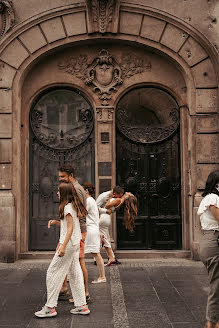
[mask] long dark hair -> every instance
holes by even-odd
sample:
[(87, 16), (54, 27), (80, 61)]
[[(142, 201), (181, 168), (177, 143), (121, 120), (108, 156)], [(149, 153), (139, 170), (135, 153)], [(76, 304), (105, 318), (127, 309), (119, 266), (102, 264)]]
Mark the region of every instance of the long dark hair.
[(216, 171), (211, 172), (208, 177), (206, 183), (204, 191), (202, 195), (203, 197), (211, 193), (217, 194), (219, 197), (219, 193), (218, 191), (215, 187), (218, 182), (219, 184), (219, 170), (214, 170)]
[(72, 203), (77, 213), (77, 217), (80, 219), (88, 214), (86, 209), (80, 200), (74, 187), (71, 182), (61, 182), (59, 186), (60, 199), (59, 206), (60, 220), (64, 219), (64, 208), (68, 203)]
[(94, 196), (95, 190), (95, 186), (91, 184), (93, 183), (88, 182), (85, 182), (84, 184), (83, 182), (83, 188), (86, 190), (88, 190), (90, 196)]
[(124, 215), (123, 219), (126, 229), (127, 229), (131, 232), (132, 232), (135, 224), (135, 219), (137, 215), (138, 210), (137, 205), (137, 199), (135, 196), (131, 195), (124, 201)]

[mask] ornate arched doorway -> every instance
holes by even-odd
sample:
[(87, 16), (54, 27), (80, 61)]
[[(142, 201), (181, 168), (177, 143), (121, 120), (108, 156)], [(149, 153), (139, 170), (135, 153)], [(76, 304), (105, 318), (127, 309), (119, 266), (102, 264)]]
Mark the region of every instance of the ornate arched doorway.
[(34, 250), (51, 250), (56, 247), (59, 233), (58, 229), (54, 232), (55, 227), (49, 230), (47, 224), (49, 218), (58, 218), (58, 200), (57, 196), (58, 182), (58, 167), (63, 164), (70, 164), (74, 167), (76, 179), (80, 182), (87, 181), (92, 181), (94, 184), (94, 119), (93, 110), (89, 102), (83, 94), (76, 90), (65, 88), (54, 88), (45, 91), (34, 101), (30, 113), (30, 173), (30, 208), (29, 212), (30, 226), (29, 249)]
[(181, 230), (181, 207), (180, 202), (181, 198), (180, 177), (180, 158), (179, 109), (176, 100), (167, 92), (159, 88), (153, 87), (141, 87), (130, 91), (124, 95), (118, 104), (116, 112), (116, 150), (117, 184), (121, 185), (126, 191), (130, 191), (136, 195), (138, 199), (138, 206), (139, 210), (134, 231), (130, 233), (124, 227), (123, 223), (122, 212), (117, 214), (117, 243), (118, 249), (177, 249), (181, 248), (182, 241)]

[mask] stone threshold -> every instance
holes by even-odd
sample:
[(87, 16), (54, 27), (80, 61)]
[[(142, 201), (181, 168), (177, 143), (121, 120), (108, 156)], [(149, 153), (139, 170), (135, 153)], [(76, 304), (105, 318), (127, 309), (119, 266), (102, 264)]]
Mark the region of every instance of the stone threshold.
[[(115, 254), (118, 259), (169, 259), (173, 258), (186, 259), (191, 259), (191, 251), (181, 250), (118, 250), (114, 251)], [(26, 252), (20, 253), (19, 252), (18, 257), (19, 261), (20, 259), (24, 260), (25, 259), (32, 260), (36, 259), (37, 260), (52, 259), (54, 255), (54, 251), (28, 251), (30, 252)], [(86, 259), (92, 259), (91, 255), (86, 255)], [(106, 257), (105, 252), (101, 253), (102, 254), (105, 259)]]

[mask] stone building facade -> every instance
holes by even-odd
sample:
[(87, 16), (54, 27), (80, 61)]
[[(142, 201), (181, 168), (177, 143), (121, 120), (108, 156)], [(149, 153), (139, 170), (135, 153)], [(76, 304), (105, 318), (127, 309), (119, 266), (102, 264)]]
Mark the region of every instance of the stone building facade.
[(218, 73), (219, 61), (218, 55), (219, 41), (219, 3), (215, 0), (171, 0), (165, 1), (147, 0), (87, 0), (81, 1), (65, 0), (41, 1), (14, 0), (0, 2), (0, 203), (0, 261), (14, 261), (27, 252), (53, 250), (56, 244), (58, 231), (48, 231), (46, 224), (48, 218), (57, 216), (57, 169), (60, 164), (71, 163), (75, 166), (76, 175), (80, 182), (88, 180), (95, 184), (97, 194), (119, 184), (136, 194), (139, 200), (139, 212), (134, 233), (126, 232), (122, 222), (122, 213), (113, 218), (111, 234), (114, 248), (132, 253), (141, 250), (141, 256), (151, 255), (154, 250), (160, 250), (164, 255), (170, 250), (190, 251), (193, 257), (197, 259), (200, 232), (199, 219), (196, 214), (206, 178), (209, 172), (219, 167)]

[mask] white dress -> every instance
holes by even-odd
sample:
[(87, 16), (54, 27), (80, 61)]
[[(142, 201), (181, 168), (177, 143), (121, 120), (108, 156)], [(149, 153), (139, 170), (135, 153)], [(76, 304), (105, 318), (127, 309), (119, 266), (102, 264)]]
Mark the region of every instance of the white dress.
[(88, 197), (87, 200), (86, 204), (86, 208), (88, 212), (88, 214), (86, 217), (87, 233), (85, 241), (85, 253), (99, 253), (100, 251), (100, 246), (99, 225), (99, 214), (97, 205), (93, 197)]
[[(111, 248), (110, 236), (109, 229), (109, 228), (111, 224), (111, 215), (104, 213), (102, 215), (101, 213), (100, 219), (99, 228), (101, 240), (102, 246), (106, 247)], [(111, 197), (110, 202), (116, 199)], [(115, 207), (114, 207), (109, 208), (113, 211), (114, 209), (115, 211)]]

